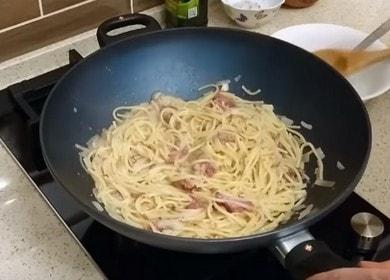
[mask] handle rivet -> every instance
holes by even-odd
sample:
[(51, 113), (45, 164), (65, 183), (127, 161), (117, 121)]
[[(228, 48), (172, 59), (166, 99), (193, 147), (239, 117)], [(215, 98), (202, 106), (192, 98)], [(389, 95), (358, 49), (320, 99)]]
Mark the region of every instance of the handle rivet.
[(309, 244), (306, 244), (304, 248), (305, 251), (310, 252), (313, 250), (313, 246)]

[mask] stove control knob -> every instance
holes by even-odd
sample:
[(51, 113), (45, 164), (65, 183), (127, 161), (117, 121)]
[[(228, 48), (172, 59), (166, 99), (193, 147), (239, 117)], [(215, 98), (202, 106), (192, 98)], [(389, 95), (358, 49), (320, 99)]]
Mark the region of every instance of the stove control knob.
[(384, 226), (382, 221), (376, 216), (370, 213), (366, 212), (361, 212), (354, 215), (351, 219), (351, 226), (356, 236), (356, 241), (355, 243), (356, 249), (363, 251), (375, 251), (377, 248), (380, 240), (382, 236), (381, 236), (384, 230)]

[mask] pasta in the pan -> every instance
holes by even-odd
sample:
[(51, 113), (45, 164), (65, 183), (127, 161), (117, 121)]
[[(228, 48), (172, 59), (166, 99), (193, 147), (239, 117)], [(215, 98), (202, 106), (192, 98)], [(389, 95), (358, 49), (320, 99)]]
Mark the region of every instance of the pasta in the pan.
[(82, 165), (95, 182), (94, 195), (113, 218), (133, 226), (166, 234), (196, 238), (223, 238), (247, 235), (271, 230), (289, 219), (305, 200), (308, 177), (305, 173), (305, 165), (310, 154), (315, 154), (317, 165), (317, 179), (322, 180), (323, 168), (322, 161), (315, 149), (294, 127), (283, 122), (273, 111), (273, 106), (259, 101), (249, 101), (217, 89), (196, 100), (187, 101), (163, 94), (155, 95), (149, 103), (119, 107), (112, 112), (114, 120), (111, 126), (90, 140), (85, 147), (79, 146)]

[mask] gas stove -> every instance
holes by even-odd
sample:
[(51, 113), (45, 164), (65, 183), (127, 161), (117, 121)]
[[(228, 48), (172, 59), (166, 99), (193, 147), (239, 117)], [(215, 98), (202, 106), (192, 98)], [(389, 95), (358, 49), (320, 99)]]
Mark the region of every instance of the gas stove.
[[(10, 86), (0, 92), (0, 137), (24, 168), (50, 203), (96, 263), (109, 279), (198, 279), (252, 279), (262, 277), (266, 279), (291, 279), (277, 259), (265, 248), (256, 248), (252, 250), (240, 253), (217, 255), (203, 255), (173, 252), (148, 246), (134, 241), (120, 235), (99, 223), (95, 221), (80, 209), (78, 205), (63, 188), (55, 182), (46, 167), (41, 152), (39, 140), (39, 124), (40, 114), (44, 103), (51, 89), (60, 78), (77, 62), (84, 58), (74, 50), (70, 50), (69, 55), (69, 64), (37, 77)], [(309, 229), (316, 238), (323, 240), (337, 253), (348, 259), (359, 260), (363, 259), (381, 261), (390, 259), (390, 220), (384, 215), (354, 192), (340, 207), (320, 222)], [(362, 248), (356, 240), (356, 234), (351, 227), (351, 217), (360, 212), (367, 212), (373, 214), (380, 219), (384, 226), (377, 248)]]

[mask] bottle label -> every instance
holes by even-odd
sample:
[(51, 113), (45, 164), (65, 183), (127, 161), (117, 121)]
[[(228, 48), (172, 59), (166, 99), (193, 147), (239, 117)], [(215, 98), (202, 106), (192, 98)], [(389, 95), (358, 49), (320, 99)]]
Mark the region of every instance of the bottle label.
[(197, 17), (199, 13), (199, 0), (167, 0), (165, 1), (166, 5), (166, 8), (169, 12), (172, 15), (180, 19), (189, 19)]

